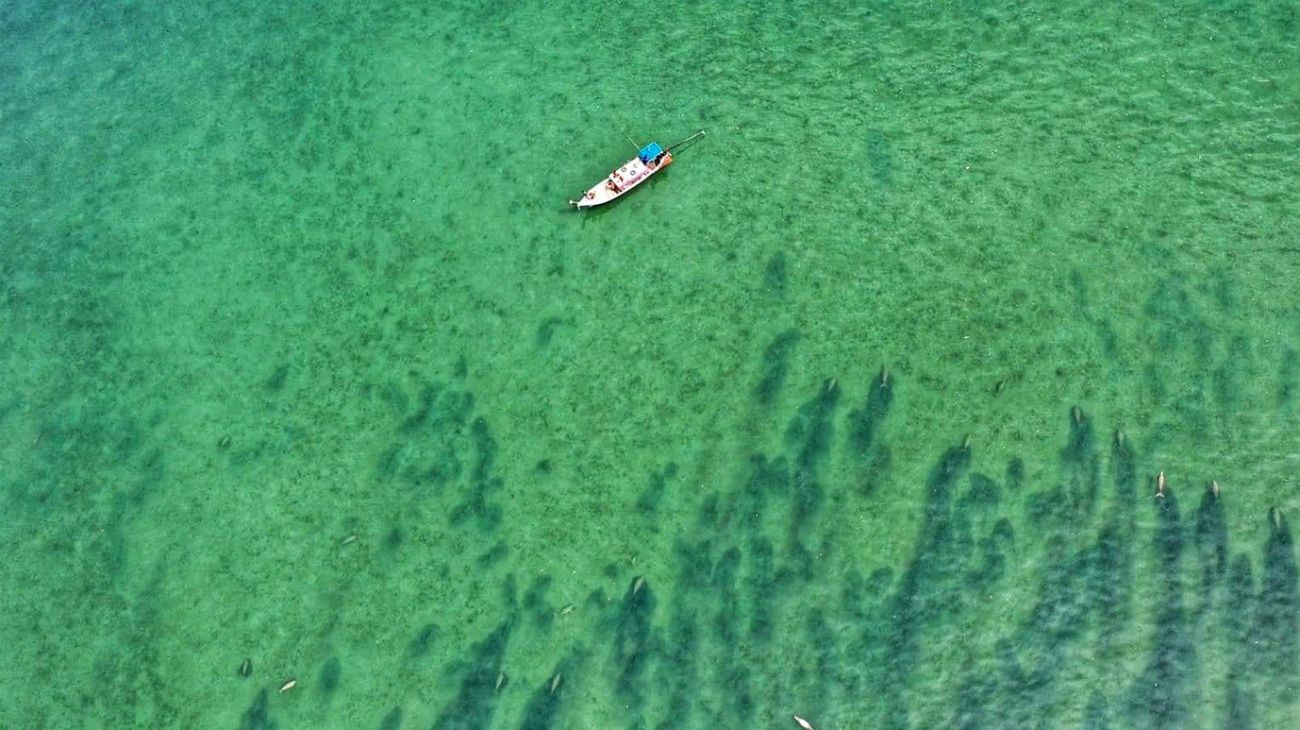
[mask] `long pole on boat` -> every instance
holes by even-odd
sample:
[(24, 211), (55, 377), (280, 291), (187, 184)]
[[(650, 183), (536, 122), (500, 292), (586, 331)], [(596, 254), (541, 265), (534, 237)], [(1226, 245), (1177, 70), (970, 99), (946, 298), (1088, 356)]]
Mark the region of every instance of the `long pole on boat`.
[(639, 152), (641, 148), (626, 130), (624, 130), (625, 136), (638, 152)]
[(669, 146), (666, 150), (670, 151), (677, 147), (684, 145), (700, 137), (705, 135), (705, 131), (701, 130), (695, 134), (685, 139), (679, 141)]

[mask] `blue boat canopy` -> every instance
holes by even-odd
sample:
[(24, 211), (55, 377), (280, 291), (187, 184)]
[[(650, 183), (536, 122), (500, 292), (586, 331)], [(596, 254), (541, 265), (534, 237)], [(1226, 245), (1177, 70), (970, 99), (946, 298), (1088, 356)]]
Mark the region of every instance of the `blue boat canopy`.
[(642, 162), (648, 164), (664, 152), (659, 143), (653, 142), (640, 149), (639, 157)]

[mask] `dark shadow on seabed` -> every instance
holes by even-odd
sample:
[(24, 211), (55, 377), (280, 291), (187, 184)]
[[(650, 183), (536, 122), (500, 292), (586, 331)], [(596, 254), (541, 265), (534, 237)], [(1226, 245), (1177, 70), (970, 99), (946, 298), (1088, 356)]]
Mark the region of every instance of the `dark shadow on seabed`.
[[(1022, 626), (997, 644), (996, 671), (981, 670), (972, 657), (950, 688), (960, 712), (952, 718), (957, 727), (987, 726), (1038, 727), (1050, 724), (1050, 709), (1063, 700), (1056, 687), (1063, 669), (1084, 650), (1089, 635), (1103, 656), (1115, 652), (1120, 637), (1147, 636), (1151, 643), (1151, 657), (1122, 697), (1093, 691), (1082, 710), (1086, 726), (1180, 727), (1195, 705), (1198, 677), (1192, 613), (1187, 604), (1185, 534), (1196, 536), (1197, 612), (1205, 612), (1226, 571), (1227, 540), (1219, 495), (1207, 488), (1193, 524), (1185, 524), (1172, 489), (1162, 498), (1137, 494), (1137, 459), (1125, 434), (1116, 430), (1109, 451), (1111, 491), (1102, 499), (1100, 458), (1087, 414), (1075, 407), (1068, 414), (1069, 437), (1062, 453), (1062, 484), (1028, 495), (1024, 520), (1045, 553), (1040, 597)], [(790, 682), (803, 701), (879, 710), (891, 727), (911, 727), (908, 676), (918, 670), (926, 636), (974, 605), (976, 596), (994, 592), (1008, 571), (1007, 552), (1017, 550), (1016, 514), (1000, 513), (1002, 484), (982, 474), (969, 472), (971, 448), (954, 445), (933, 468), (926, 484), (927, 498), (914, 553), (895, 585), (888, 571), (878, 571), (869, 581), (848, 572), (833, 620), (864, 627), (858, 638), (847, 644), (829, 637), (830, 616), (824, 608), (807, 611), (802, 619), (811, 680)], [(679, 564), (688, 568), (674, 594), (711, 593), (713, 635), (727, 648), (746, 637), (752, 648), (771, 642), (777, 624), (796, 631), (794, 617), (780, 610), (799, 585), (818, 579), (823, 565), (810, 557), (808, 525), (826, 498), (816, 474), (835, 408), (837, 384), (829, 380), (799, 410), (786, 431), (786, 455), (752, 457), (749, 485), (729, 500), (757, 526), (776, 496), (799, 518), (785, 530), (788, 539), (775, 543), (758, 529), (740, 545), (718, 545), (714, 539), (678, 543)], [(777, 711), (753, 688), (764, 681), (762, 669), (742, 667), (731, 649), (721, 647), (716, 678), (729, 688), (720, 709), (742, 723)], [(1266, 552), (1279, 618), (1261, 612), (1260, 631), (1294, 614), (1294, 566), (1284, 522), (1279, 520)], [(1135, 611), (1133, 603), (1138, 503), (1154, 504), (1154, 609)], [(667, 641), (687, 677), (698, 676), (698, 629), (684, 600), (678, 602)], [(887, 410), (888, 398), (876, 397), (848, 415), (849, 441), (856, 454), (873, 446), (862, 416)], [(705, 500), (696, 534), (726, 535), (727, 513), (716, 496)], [(678, 681), (673, 696), (674, 719), (693, 716), (687, 681)], [(1237, 668), (1229, 672), (1230, 712), (1238, 719), (1246, 715), (1244, 691), (1236, 686)], [(1288, 667), (1295, 644), (1275, 629), (1273, 662)], [(1024, 467), (1014, 458), (1007, 467), (1007, 484), (1019, 491)], [(1095, 524), (1096, 540), (1079, 544), (1079, 525)], [(1240, 563), (1237, 581), (1249, 584), (1249, 564)], [(859, 693), (864, 688), (884, 699), (875, 704)], [(666, 663), (659, 676), (676, 676)], [(742, 606), (749, 607), (749, 621), (740, 619)], [(749, 625), (743, 638), (734, 627)], [(1240, 589), (1226, 592), (1240, 602)], [(1018, 657), (1036, 657), (1029, 666)]]

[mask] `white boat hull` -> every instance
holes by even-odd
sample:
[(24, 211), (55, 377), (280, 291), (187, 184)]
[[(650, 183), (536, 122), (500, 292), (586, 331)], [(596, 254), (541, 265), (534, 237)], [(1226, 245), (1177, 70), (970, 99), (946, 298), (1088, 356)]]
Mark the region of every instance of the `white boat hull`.
[(658, 163), (654, 161), (647, 163), (643, 162), (638, 155), (613, 172), (602, 181), (589, 189), (576, 200), (569, 200), (570, 204), (579, 209), (591, 208), (616, 200), (629, 192), (672, 163), (673, 159), (670, 153), (665, 152)]

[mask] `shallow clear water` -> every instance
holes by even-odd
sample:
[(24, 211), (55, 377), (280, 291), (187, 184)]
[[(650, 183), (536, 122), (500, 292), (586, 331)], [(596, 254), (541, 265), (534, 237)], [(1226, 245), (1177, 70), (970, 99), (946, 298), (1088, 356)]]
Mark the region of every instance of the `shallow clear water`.
[[(827, 727), (1292, 727), (1299, 668), (1296, 562), (1288, 520), (1300, 503), (1300, 242), (1299, 10), (1291, 3), (1163, 3), (1112, 9), (1075, 1), (1055, 4), (639, 3), (562, 7), (549, 3), (99, 6), (20, 3), (0, 10), (0, 286), (0, 644), (0, 727), (687, 728), (793, 727), (794, 713)], [(648, 184), (609, 208), (577, 215), (563, 203), (651, 138), (667, 144), (701, 129), (709, 135)]]

